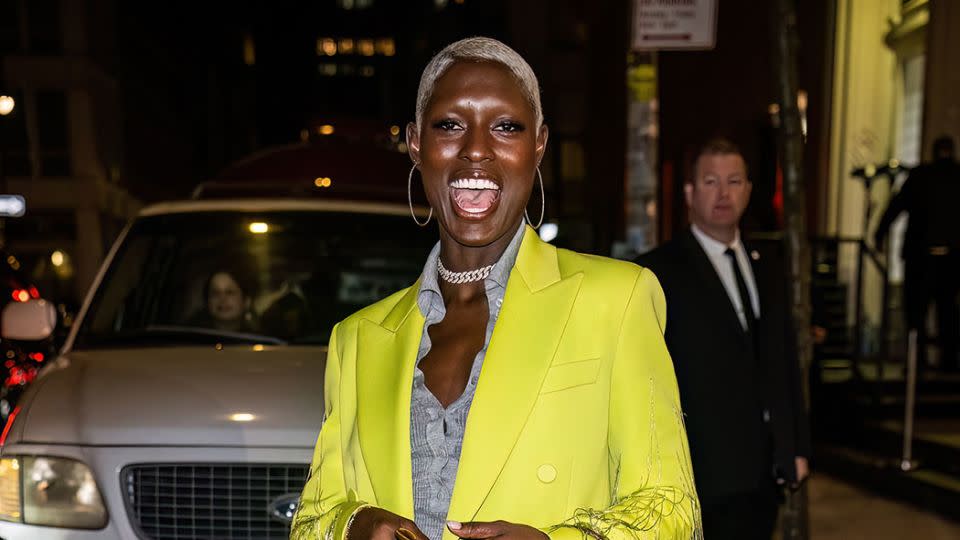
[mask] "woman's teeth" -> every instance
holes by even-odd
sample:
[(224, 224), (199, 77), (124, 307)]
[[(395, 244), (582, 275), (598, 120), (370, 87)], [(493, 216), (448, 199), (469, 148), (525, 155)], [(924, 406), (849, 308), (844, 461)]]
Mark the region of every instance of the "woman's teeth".
[(490, 180), (482, 179), (460, 179), (453, 181), (449, 186), (456, 189), (487, 190), (485, 189), (495, 190), (499, 190), (500, 188), (496, 183)]
[(454, 180), (450, 184), (452, 198), (458, 208), (468, 214), (482, 214), (491, 209), (498, 200), (501, 190), (500, 186), (491, 180), (467, 178)]

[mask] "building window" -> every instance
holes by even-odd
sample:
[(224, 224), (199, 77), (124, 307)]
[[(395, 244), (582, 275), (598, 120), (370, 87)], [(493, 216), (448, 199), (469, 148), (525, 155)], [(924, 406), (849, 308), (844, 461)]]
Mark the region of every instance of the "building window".
[(246, 66), (254, 66), (256, 63), (256, 50), (254, 38), (251, 34), (245, 34), (243, 37), (243, 60)]
[(0, 55), (13, 53), (20, 50), (20, 18), (19, 14), (20, 0), (0, 0)]
[(36, 93), (37, 146), (40, 169), (40, 175), (59, 177), (71, 175), (69, 147), (68, 112), (66, 95), (62, 92), (54, 91), (45, 91)]
[(63, 28), (61, 22), (61, 0), (31, 0), (23, 3), (27, 9), (27, 34), (29, 45), (29, 52), (36, 54), (58, 54), (63, 52)]
[(373, 0), (338, 0), (338, 7), (345, 10), (351, 10), (355, 9), (360, 10), (370, 8), (373, 4)]
[(9, 94), (15, 99), (16, 107), (9, 115), (0, 117), (0, 160), (1, 174), (7, 177), (21, 176), (31, 176), (29, 153), (29, 144), (26, 123), (26, 102), (22, 91), (10, 91)]

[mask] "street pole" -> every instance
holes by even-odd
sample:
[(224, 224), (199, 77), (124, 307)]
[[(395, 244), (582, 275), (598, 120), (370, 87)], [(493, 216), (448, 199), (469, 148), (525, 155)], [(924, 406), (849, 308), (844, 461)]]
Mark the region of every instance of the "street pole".
[[(794, 0), (775, 0), (769, 4), (771, 20), (770, 29), (781, 127), (778, 133), (778, 147), (783, 170), (785, 238), (788, 256), (789, 274), (792, 296), (792, 312), (802, 373), (806, 373), (812, 361), (812, 347), (810, 331), (810, 256), (805, 217), (806, 211), (802, 165), (803, 145), (800, 115), (798, 106), (797, 61), (797, 33)], [(783, 518), (783, 540), (808, 539), (805, 484), (801, 484), (800, 490), (788, 496)]]

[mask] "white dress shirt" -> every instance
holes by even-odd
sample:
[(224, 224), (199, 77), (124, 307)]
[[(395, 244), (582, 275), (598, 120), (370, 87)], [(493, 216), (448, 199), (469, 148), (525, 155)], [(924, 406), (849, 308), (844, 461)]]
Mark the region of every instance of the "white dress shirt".
[(748, 328), (746, 316), (741, 300), (734, 272), (729, 259), (725, 253), (728, 248), (733, 249), (737, 263), (746, 283), (754, 313), (758, 319), (761, 315), (757, 287), (749, 257), (740, 239), (739, 229), (737, 230), (733, 242), (728, 245), (712, 238), (695, 225), (691, 225), (691, 231), (708, 256), (722, 283), (744, 329)]

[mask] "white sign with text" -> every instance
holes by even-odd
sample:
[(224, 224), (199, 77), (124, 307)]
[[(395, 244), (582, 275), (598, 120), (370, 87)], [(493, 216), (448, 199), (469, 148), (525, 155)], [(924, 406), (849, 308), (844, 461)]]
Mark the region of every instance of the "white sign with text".
[(719, 0), (634, 0), (633, 50), (713, 49), (715, 45), (717, 12)]

